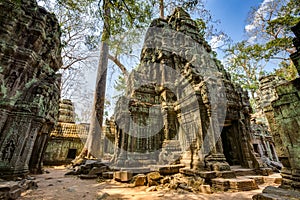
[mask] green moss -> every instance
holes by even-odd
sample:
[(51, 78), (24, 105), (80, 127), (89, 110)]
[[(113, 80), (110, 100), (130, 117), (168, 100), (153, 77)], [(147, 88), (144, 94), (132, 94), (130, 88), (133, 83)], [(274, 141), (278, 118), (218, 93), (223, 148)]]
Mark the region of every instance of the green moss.
[(33, 84), (37, 82), (38, 80), (34, 78), (33, 77), (30, 81), (25, 84), (25, 88), (30, 88), (32, 85)]
[(3, 94), (3, 98), (6, 98), (7, 96), (7, 88), (3, 85), (1, 85), (1, 93)]

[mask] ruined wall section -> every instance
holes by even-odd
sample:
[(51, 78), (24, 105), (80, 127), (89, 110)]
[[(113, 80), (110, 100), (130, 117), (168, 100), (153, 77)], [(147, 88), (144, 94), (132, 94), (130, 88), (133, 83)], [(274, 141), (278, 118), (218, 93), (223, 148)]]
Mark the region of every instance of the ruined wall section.
[(14, 175), (27, 173), (29, 168), (29, 163), (34, 147), (34, 152), (38, 153), (31, 159), (32, 167), (38, 165), (41, 161), (41, 153), (45, 147), (46, 139), (45, 135), (48, 135), (50, 130), (57, 119), (58, 115), (58, 105), (60, 93), (59, 85), (60, 81), (60, 75), (56, 73), (62, 65), (60, 37), (60, 30), (58, 22), (54, 15), (49, 13), (43, 8), (38, 6), (35, 0), (28, 0), (14, 1), (4, 0), (0, 2), (0, 39), (0, 131), (0, 166), (1, 176)]
[[(260, 85), (262, 106), (270, 127), (274, 140), (278, 157), (283, 166), (281, 173), (283, 179), (281, 187), (286, 188), (300, 189), (300, 112), (300, 79), (298, 78), (292, 81), (277, 81), (275, 76), (271, 76), (260, 79)], [(291, 55), (292, 59), (298, 70), (300, 65), (299, 58), (299, 51), (300, 45), (299, 41), (300, 37), (300, 22), (294, 27), (292, 29), (296, 36), (294, 40), (294, 44), (297, 50), (297, 52)]]

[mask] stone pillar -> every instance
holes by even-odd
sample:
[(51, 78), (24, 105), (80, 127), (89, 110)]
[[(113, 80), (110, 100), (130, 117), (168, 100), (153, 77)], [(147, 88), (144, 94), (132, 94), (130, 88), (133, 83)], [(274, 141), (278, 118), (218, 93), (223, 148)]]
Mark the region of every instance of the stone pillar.
[(32, 153), (29, 164), (30, 173), (37, 174), (38, 174), (42, 173), (43, 161), (44, 154), (46, 150), (49, 137), (49, 133), (52, 129), (53, 128), (53, 124), (45, 124), (41, 129), (38, 134), (33, 147), (34, 151)]

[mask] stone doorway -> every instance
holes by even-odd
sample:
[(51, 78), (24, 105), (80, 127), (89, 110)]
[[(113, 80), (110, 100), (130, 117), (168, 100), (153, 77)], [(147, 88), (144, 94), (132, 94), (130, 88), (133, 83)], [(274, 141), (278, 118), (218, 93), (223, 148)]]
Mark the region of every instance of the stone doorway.
[(241, 145), (239, 142), (239, 136), (237, 130), (236, 132), (233, 125), (229, 125), (231, 126), (224, 126), (221, 133), (221, 136), (223, 148), (223, 152), (225, 156), (226, 160), (230, 166), (237, 165), (241, 165), (242, 160), (241, 155)]
[(69, 149), (68, 151), (67, 158), (70, 159), (75, 159), (76, 157), (77, 149)]

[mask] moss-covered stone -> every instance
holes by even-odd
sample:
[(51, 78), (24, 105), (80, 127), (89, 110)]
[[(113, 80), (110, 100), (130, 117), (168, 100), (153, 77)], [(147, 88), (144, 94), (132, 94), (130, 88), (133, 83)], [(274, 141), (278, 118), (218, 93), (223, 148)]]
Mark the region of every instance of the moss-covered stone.
[(0, 177), (14, 177), (10, 175), (20, 175), (28, 172), (29, 168), (35, 168), (40, 170), (43, 152), (45, 151), (45, 145), (51, 129), (56, 122), (58, 115), (58, 105), (60, 94), (59, 84), (61, 76), (57, 72), (62, 65), (60, 37), (60, 28), (57, 20), (54, 15), (49, 13), (43, 8), (38, 6), (35, 0), (24, 0), (16, 1), (4, 0), (0, 2), (0, 39), (0, 82), (1, 86), (0, 93)]

